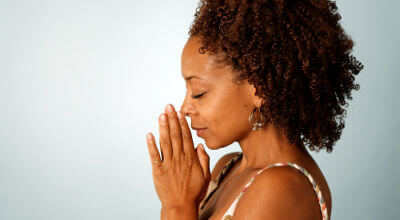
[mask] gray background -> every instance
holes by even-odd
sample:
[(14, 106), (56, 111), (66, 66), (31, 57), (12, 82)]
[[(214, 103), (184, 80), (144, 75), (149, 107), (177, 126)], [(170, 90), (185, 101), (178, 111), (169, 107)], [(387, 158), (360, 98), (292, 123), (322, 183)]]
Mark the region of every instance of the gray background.
[[(158, 138), (157, 118), (168, 102), (180, 107), (186, 89), (180, 71), (180, 57), (197, 4), (196, 0), (164, 1), (44, 1), (0, 0), (0, 219), (159, 219), (160, 204), (155, 192), (151, 176), (151, 169), (144, 135), (151, 130)], [(399, 145), (394, 138), (399, 136), (399, 90), (395, 87), (399, 82), (399, 15), (396, 11), (400, 5), (397, 1), (341, 0), (337, 2), (342, 19), (342, 25), (356, 43), (353, 54), (364, 64), (365, 68), (356, 79), (362, 88), (353, 94), (342, 136), (331, 155), (323, 151), (314, 155), (331, 186), (333, 202), (332, 219), (397, 219), (400, 200)], [(216, 151), (208, 150), (213, 167), (218, 158), (227, 152), (239, 150), (238, 144)], [(194, 134), (196, 144), (203, 141)]]

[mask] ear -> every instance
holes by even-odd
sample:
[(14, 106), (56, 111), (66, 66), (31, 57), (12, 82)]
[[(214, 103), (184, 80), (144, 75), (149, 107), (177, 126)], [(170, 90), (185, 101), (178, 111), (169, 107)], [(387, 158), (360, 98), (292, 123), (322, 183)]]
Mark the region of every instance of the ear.
[(260, 107), (262, 103), (262, 98), (256, 95), (256, 89), (253, 84), (247, 83), (249, 85), (247, 85), (249, 90), (249, 94), (251, 99), (251, 101), (256, 107)]

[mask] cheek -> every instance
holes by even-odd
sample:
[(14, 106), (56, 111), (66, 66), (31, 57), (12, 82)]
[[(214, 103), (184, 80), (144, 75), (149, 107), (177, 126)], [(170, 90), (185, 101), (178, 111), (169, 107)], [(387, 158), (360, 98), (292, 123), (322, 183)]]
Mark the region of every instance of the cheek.
[(223, 146), (227, 146), (243, 137), (251, 129), (248, 120), (248, 112), (250, 112), (250, 108), (248, 104), (243, 104), (243, 101), (237, 98), (233, 99), (225, 99), (225, 101), (221, 101), (217, 99), (213, 99), (212, 103), (210, 103), (204, 108), (204, 112), (203, 116), (206, 121), (208, 129), (208, 136), (205, 137), (205, 141), (210, 143), (206, 144), (210, 148), (218, 148)]

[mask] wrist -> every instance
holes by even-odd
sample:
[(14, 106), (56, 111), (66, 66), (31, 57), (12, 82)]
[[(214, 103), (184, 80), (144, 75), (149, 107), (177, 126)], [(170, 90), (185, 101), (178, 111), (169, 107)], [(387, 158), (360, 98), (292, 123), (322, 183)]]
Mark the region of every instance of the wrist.
[(179, 205), (171, 206), (162, 206), (161, 211), (162, 219), (173, 220), (181, 220), (179, 219), (185, 220), (198, 219), (198, 207), (194, 203), (192, 204)]

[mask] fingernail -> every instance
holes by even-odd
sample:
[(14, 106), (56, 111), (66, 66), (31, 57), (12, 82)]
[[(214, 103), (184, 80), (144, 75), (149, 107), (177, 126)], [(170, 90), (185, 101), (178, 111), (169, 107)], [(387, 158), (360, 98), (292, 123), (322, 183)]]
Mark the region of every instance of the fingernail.
[(167, 107), (167, 112), (172, 113), (173, 111), (173, 106), (170, 104), (168, 104)]
[(182, 115), (180, 111), (178, 111), (177, 114), (179, 119), (182, 119)]
[(166, 116), (167, 115), (163, 114), (161, 116), (161, 121), (164, 122), (166, 121)]

